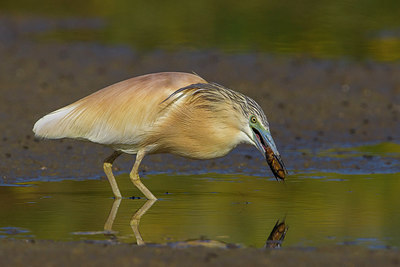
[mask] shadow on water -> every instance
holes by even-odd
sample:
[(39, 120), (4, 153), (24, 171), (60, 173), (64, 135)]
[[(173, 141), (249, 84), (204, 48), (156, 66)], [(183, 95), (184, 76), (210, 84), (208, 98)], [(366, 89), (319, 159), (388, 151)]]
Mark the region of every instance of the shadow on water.
[[(98, 240), (102, 242), (147, 243), (152, 244), (187, 245), (188, 240), (239, 245), (240, 246), (262, 247), (266, 245), (267, 235), (274, 240), (285, 240), (285, 246), (319, 246), (333, 244), (354, 244), (377, 248), (391, 246), (400, 247), (400, 235), (397, 230), (400, 223), (398, 190), (400, 186), (399, 173), (383, 174), (344, 174), (321, 172), (305, 173), (295, 172), (285, 183), (279, 183), (271, 178), (233, 174), (168, 175), (158, 174), (143, 176), (143, 182), (161, 199), (155, 202), (138, 199), (124, 199), (117, 201), (107, 197), (112, 194), (106, 180), (65, 180), (57, 182), (32, 182), (0, 187), (0, 234), (2, 238), (29, 238), (59, 240)], [(123, 195), (128, 196), (137, 191), (131, 184), (127, 173), (117, 177)], [(284, 218), (290, 225), (290, 234), (285, 237), (286, 225), (282, 228), (277, 218)], [(273, 233), (269, 233), (275, 224)]]

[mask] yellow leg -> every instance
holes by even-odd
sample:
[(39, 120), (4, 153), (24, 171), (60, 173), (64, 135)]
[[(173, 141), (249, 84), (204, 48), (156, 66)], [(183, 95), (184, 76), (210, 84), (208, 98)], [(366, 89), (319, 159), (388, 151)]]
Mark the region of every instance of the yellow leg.
[(157, 200), (157, 198), (151, 193), (149, 189), (147, 189), (145, 185), (141, 182), (138, 172), (138, 169), (140, 164), (142, 160), (145, 155), (145, 152), (141, 150), (137, 153), (136, 160), (134, 164), (133, 168), (130, 174), (130, 178), (134, 185), (145, 195), (147, 199), (152, 200)]
[(122, 154), (122, 152), (118, 151), (114, 151), (114, 153), (110, 156), (104, 160), (104, 164), (103, 165), (104, 171), (109, 181), (113, 192), (116, 199), (121, 198), (122, 196), (120, 192), (114, 176), (112, 172), (112, 165), (116, 158)]

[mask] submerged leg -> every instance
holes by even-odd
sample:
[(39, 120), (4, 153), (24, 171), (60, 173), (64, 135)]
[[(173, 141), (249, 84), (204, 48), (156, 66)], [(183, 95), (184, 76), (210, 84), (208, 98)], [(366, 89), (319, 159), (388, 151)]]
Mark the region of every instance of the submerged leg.
[(146, 187), (141, 181), (138, 173), (138, 169), (140, 164), (142, 160), (145, 155), (145, 153), (143, 150), (139, 150), (137, 154), (135, 163), (134, 164), (133, 168), (130, 174), (130, 178), (134, 185), (145, 195), (148, 200), (152, 199), (156, 200), (157, 199)]
[(122, 152), (118, 151), (114, 151), (114, 152), (112, 155), (105, 159), (103, 165), (104, 171), (109, 181), (113, 191), (115, 198), (120, 198), (122, 197), (117, 184), (114, 176), (112, 172), (112, 165), (116, 158), (122, 154)]

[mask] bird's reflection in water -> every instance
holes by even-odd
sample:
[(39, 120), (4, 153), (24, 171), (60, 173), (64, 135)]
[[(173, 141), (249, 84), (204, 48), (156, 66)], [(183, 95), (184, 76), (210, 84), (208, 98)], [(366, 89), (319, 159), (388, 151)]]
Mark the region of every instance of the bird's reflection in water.
[[(284, 220), (281, 222), (278, 220), (272, 230), (263, 248), (280, 248), (283, 242), (287, 232), (288, 228)], [(150, 209), (157, 200), (147, 200), (140, 209), (135, 212), (130, 221), (131, 227), (136, 239), (137, 245), (141, 246), (146, 244), (141, 235), (139, 229), (140, 220), (143, 215)], [(220, 247), (231, 248), (233, 244), (227, 244), (221, 241), (213, 240), (199, 239), (201, 240), (192, 240), (184, 242), (178, 242), (169, 245), (175, 247), (198, 246), (216, 247)], [(110, 236), (112, 240), (117, 240), (117, 238), (114, 233), (115, 233), (112, 229), (113, 223), (116, 217), (119, 207), (121, 203), (121, 199), (118, 198), (114, 200), (111, 210), (107, 219), (105, 223), (104, 228), (105, 232)], [(238, 247), (235, 244), (234, 247)]]
[[(141, 208), (135, 212), (131, 219), (130, 224), (136, 239), (138, 245), (145, 245), (145, 243), (140, 233), (139, 229), (139, 225), (141, 217), (146, 213), (157, 200), (147, 200)], [(111, 210), (107, 219), (104, 226), (104, 230), (111, 236), (111, 239), (116, 239), (116, 237), (112, 228), (115, 219), (122, 199), (116, 198), (113, 203)]]
[(118, 199), (118, 198), (114, 200), (113, 204), (108, 217), (105, 223), (104, 228), (105, 236), (111, 237), (110, 238), (110, 240), (113, 241), (118, 241), (117, 237), (116, 237), (115, 233), (112, 229), (113, 224), (117, 214), (121, 201), (121, 199)]
[(287, 232), (288, 228), (288, 227), (285, 222), (285, 218), (281, 223), (279, 219), (278, 219), (270, 234), (271, 235), (269, 235), (264, 247), (267, 248), (280, 248), (283, 242)]
[(136, 238), (138, 246), (139, 245), (144, 245), (145, 243), (143, 240), (139, 231), (139, 225), (141, 217), (149, 210), (156, 201), (157, 200), (152, 199), (151, 200), (147, 200), (144, 204), (132, 217), (130, 224)]

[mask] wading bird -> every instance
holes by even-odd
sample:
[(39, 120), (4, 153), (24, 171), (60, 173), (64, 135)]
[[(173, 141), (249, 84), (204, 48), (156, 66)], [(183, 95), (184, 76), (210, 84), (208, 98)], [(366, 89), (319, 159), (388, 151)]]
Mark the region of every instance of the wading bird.
[(111, 85), (43, 117), (36, 122), (33, 128), (35, 136), (52, 139), (69, 138), (86, 140), (108, 146), (114, 150), (113, 154), (104, 160), (104, 170), (116, 198), (122, 198), (112, 170), (112, 165), (115, 159), (123, 153), (136, 154), (136, 160), (130, 175), (131, 182), (149, 199), (157, 199), (141, 181), (138, 172), (139, 166), (145, 154), (160, 153), (169, 153), (193, 159), (210, 159), (224, 156), (240, 143), (248, 143), (254, 145), (264, 155), (276, 178), (284, 179), (286, 170), (269, 130), (269, 124), (263, 111), (253, 99), (215, 83), (210, 83), (195, 74), (172, 72), (147, 74)]

